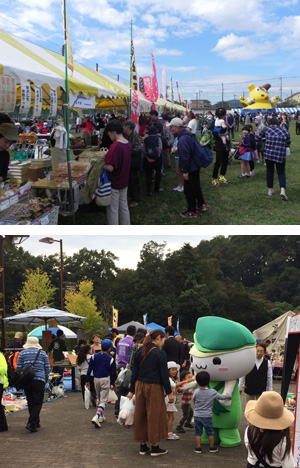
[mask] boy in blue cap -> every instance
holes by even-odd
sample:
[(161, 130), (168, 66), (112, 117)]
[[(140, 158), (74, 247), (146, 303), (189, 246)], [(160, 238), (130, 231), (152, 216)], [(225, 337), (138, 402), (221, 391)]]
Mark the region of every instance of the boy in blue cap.
[(108, 398), (110, 386), (113, 385), (116, 377), (116, 368), (114, 359), (108, 354), (113, 346), (111, 340), (106, 339), (101, 342), (102, 351), (93, 355), (90, 360), (86, 378), (86, 386), (89, 390), (90, 384), (89, 382), (91, 371), (93, 371), (94, 377), (94, 383), (96, 394), (99, 401), (96, 414), (91, 421), (97, 429), (101, 427), (101, 422), (104, 422), (106, 419), (103, 414)]

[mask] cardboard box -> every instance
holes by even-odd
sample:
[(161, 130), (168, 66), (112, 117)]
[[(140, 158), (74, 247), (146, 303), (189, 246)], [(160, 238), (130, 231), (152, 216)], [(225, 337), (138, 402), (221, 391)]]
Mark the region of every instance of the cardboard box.
[(77, 355), (69, 354), (68, 353), (68, 358), (71, 365), (76, 365), (77, 357)]
[(44, 178), (45, 177), (44, 172), (44, 168), (42, 167), (34, 167), (28, 169), (28, 180), (32, 181), (34, 182)]

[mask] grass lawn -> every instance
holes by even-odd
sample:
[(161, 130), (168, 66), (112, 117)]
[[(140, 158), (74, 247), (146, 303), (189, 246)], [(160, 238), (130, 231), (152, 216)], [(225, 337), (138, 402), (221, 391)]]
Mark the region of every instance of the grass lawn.
[[(275, 194), (271, 197), (267, 196), (266, 177), (266, 167), (261, 163), (255, 166), (255, 176), (246, 180), (237, 179), (240, 172), (240, 162), (235, 160), (233, 165), (228, 167), (226, 176), (232, 183), (218, 187), (211, 187), (212, 170), (213, 165), (201, 170), (200, 177), (203, 192), (208, 211), (199, 214), (198, 218), (191, 220), (182, 219), (179, 215), (180, 211), (185, 211), (187, 207), (184, 194), (175, 192), (171, 189), (177, 185), (174, 159), (171, 167), (162, 178), (161, 187), (165, 190), (148, 198), (146, 194), (146, 184), (145, 177), (142, 173), (141, 180), (143, 199), (139, 206), (131, 210), (131, 224), (138, 225), (182, 225), (186, 224), (199, 225), (300, 225), (300, 187), (298, 178), (300, 173), (300, 135), (295, 135), (295, 121), (292, 121), (290, 127), (291, 141), (291, 155), (287, 157), (286, 168), (287, 187), (286, 192), (290, 201), (285, 202), (280, 199), (277, 173), (274, 177), (274, 186)], [(76, 224), (84, 225), (96, 225), (107, 224), (105, 212), (97, 210), (87, 213), (83, 206), (75, 215)], [(59, 224), (71, 224), (70, 218), (59, 217)], [(236, 136), (236, 141), (241, 132), (241, 125), (240, 130)]]

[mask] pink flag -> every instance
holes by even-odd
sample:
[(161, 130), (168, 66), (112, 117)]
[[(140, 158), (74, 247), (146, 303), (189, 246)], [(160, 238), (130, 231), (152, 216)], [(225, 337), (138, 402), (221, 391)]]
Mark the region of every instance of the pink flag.
[(139, 89), (140, 91), (148, 101), (152, 101), (153, 100), (152, 89), (152, 81), (150, 76), (145, 76), (147, 77), (140, 77), (139, 80)]
[(156, 74), (156, 70), (154, 58), (153, 54), (151, 53), (152, 62), (153, 70), (153, 98), (154, 102), (157, 102), (159, 95), (158, 83)]

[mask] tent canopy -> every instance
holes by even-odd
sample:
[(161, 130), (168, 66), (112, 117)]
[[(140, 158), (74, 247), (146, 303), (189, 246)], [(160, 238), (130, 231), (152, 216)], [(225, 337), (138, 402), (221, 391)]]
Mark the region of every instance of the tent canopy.
[[(62, 330), (66, 338), (71, 339), (77, 339), (77, 335), (70, 329), (61, 325), (57, 325), (59, 326), (55, 328), (51, 327), (47, 328), (48, 331), (52, 331), (51, 332), (55, 337), (58, 330)], [(45, 325), (36, 328), (30, 332), (29, 332), (27, 336), (33, 336), (38, 338), (41, 339), (43, 335), (43, 331), (47, 330), (46, 329)]]
[(142, 323), (135, 321), (131, 321), (117, 327), (119, 333), (126, 333), (128, 326), (130, 326), (132, 325), (136, 327), (136, 329), (142, 328), (142, 329), (146, 330), (146, 328)]
[(281, 108), (275, 107), (277, 108), (269, 109), (255, 109), (239, 108), (235, 108), (231, 109), (231, 112), (236, 112), (243, 115), (248, 114), (254, 114), (254, 116), (257, 112), (266, 113), (279, 113), (283, 112), (290, 113), (295, 113), (300, 110), (300, 106), (299, 108), (295, 107), (291, 108)]
[(284, 314), (271, 321), (253, 332), (254, 338), (259, 338), (264, 341), (268, 339), (271, 341), (270, 349), (277, 349), (285, 343), (286, 330), (288, 318), (294, 315), (293, 311), (289, 311)]
[(149, 323), (147, 325), (147, 329), (155, 330), (158, 329), (164, 331), (165, 331), (165, 327), (163, 327), (159, 325), (154, 322)]
[(43, 320), (45, 324), (50, 320), (56, 320), (60, 324), (66, 324), (76, 322), (82, 322), (86, 320), (86, 318), (53, 308), (44, 306), (37, 309), (32, 310), (27, 312), (18, 314), (11, 317), (7, 317), (3, 319), (6, 323), (30, 325), (40, 324)]

